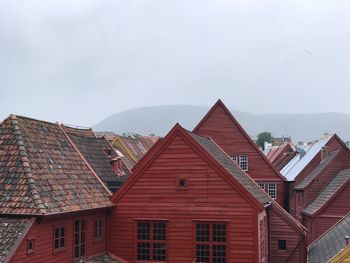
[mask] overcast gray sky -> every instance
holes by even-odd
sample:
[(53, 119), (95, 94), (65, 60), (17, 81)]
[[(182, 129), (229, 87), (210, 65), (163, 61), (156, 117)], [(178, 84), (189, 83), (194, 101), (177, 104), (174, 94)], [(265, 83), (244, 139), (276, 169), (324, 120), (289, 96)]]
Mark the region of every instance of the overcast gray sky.
[(140, 106), (177, 104), (210, 105), (220, 97), (232, 108), (253, 113), (291, 113), (336, 112), (350, 113), (350, 1), (295, 0), (291, 1), (249, 0), (87, 0), (34, 1), (0, 0), (0, 119), (12, 113), (48, 120), (87, 126), (93, 125), (113, 113)]

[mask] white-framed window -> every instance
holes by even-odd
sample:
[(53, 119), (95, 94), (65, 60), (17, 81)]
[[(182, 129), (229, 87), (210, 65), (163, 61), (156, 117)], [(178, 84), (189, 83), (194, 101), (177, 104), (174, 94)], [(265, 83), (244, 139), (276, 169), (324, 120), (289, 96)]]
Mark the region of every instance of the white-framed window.
[(277, 187), (275, 183), (269, 183), (268, 186), (268, 194), (269, 194), (271, 198), (276, 199), (277, 195)]
[(237, 164), (238, 164), (239, 155), (229, 155), (230, 158)]
[(242, 169), (244, 171), (248, 171), (248, 155), (239, 155), (239, 165)]
[(259, 187), (264, 190), (265, 190), (265, 183), (258, 183)]

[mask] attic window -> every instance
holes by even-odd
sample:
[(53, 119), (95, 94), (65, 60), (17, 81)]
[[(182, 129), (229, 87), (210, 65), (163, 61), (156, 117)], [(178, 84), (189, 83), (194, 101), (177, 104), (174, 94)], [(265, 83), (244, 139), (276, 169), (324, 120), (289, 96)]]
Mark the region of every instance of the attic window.
[(186, 190), (187, 188), (187, 180), (184, 178), (177, 178), (177, 189), (180, 190)]
[(32, 239), (28, 239), (27, 242), (27, 254), (33, 254), (34, 252), (34, 241), (36, 240)]
[(278, 240), (278, 250), (287, 250), (286, 244), (286, 240)]

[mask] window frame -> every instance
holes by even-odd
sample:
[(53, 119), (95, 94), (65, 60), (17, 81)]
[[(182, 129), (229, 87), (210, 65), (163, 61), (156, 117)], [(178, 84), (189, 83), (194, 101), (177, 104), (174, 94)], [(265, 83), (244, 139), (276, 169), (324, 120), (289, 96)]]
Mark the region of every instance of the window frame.
[[(66, 225), (53, 225), (53, 253), (56, 253), (62, 251), (66, 249), (66, 245), (67, 229)], [(56, 239), (58, 239), (59, 241), (59, 245), (62, 238), (65, 246), (57, 248), (55, 247), (55, 243)], [(56, 233), (56, 229), (59, 229), (59, 233), (60, 233), (62, 232), (60, 232), (63, 227), (64, 231), (64, 236), (62, 237), (61, 238), (60, 234), (58, 238), (56, 238), (55, 231)]]
[(278, 247), (278, 251), (287, 251), (287, 240), (283, 239), (284, 240), (278, 240), (278, 245), (277, 243)]
[[(248, 172), (249, 170), (249, 158), (248, 154), (240, 154), (239, 157), (239, 162), (238, 160), (239, 165), (243, 171)], [(245, 169), (242, 164), (244, 161), (246, 166)], [(246, 159), (244, 160), (241, 159)]]
[[(267, 186), (268, 186), (267, 188), (267, 192), (270, 197), (275, 200), (276, 198), (277, 200), (277, 184), (275, 183), (268, 183)], [(270, 190), (274, 190), (274, 197), (270, 194)], [(275, 186), (272, 188), (270, 188), (270, 186)]]
[(262, 182), (257, 182), (257, 183), (262, 190), (266, 191), (266, 183)]
[[(83, 258), (87, 257), (88, 251), (87, 253), (88, 233), (88, 226), (89, 220), (88, 222), (87, 218), (83, 217), (84, 218), (75, 218), (73, 221), (73, 262), (75, 262), (80, 260)], [(85, 236), (84, 249), (84, 255), (82, 255), (81, 250), (82, 244), (81, 244), (82, 242), (80, 241), (78, 245), (75, 244), (75, 233), (76, 235), (75, 222), (78, 221), (80, 222), (80, 225), (78, 233), (79, 233), (79, 240), (81, 240), (81, 234), (82, 233), (81, 229), (81, 222), (83, 221), (85, 221), (85, 228), (84, 232)], [(77, 245), (79, 248), (79, 255), (77, 258), (75, 255), (75, 249)]]
[[(224, 221), (210, 220), (193, 220), (193, 257), (194, 261), (192, 262), (198, 262), (197, 259), (197, 244), (208, 244), (209, 246), (209, 259), (208, 263), (212, 263), (213, 261), (213, 246), (216, 245), (225, 245), (226, 247), (225, 251), (226, 253), (226, 263), (230, 262), (229, 261), (229, 220)], [(216, 224), (225, 225), (225, 242), (214, 242), (213, 239), (213, 225), (215, 225)], [(199, 224), (208, 224), (209, 226), (209, 241), (197, 241), (197, 225)]]
[[(101, 216), (97, 217), (94, 217), (93, 220), (93, 241), (100, 241), (104, 239), (105, 233), (105, 218)], [(99, 221), (101, 222), (101, 226), (97, 229), (100, 229), (100, 235), (96, 236), (96, 227), (95, 223), (97, 222)]]
[[(187, 178), (183, 177), (177, 177), (176, 180), (176, 189), (180, 191), (184, 191), (188, 190), (188, 182)], [(183, 186), (180, 185), (180, 181), (184, 181), (185, 185)]]
[[(168, 258), (168, 219), (134, 219), (135, 223), (134, 232), (134, 258), (135, 262), (166, 262)], [(144, 260), (142, 259), (138, 259), (138, 244), (140, 243), (149, 243), (150, 257), (149, 259)], [(149, 240), (138, 239), (138, 225), (141, 223), (146, 223), (150, 224), (149, 231)], [(164, 244), (165, 246), (165, 260), (159, 260), (153, 259), (154, 253), (153, 248), (154, 250), (154, 244)], [(165, 237), (164, 235), (165, 240), (155, 240), (154, 237), (154, 224), (158, 224), (156, 223), (161, 223), (165, 225)]]

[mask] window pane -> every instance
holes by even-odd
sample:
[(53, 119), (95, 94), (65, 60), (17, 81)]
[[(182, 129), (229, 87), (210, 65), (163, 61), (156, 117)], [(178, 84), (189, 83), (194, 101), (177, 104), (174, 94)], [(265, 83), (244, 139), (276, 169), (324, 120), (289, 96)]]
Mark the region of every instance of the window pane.
[(213, 224), (213, 241), (216, 242), (226, 242), (226, 225), (224, 224)]
[(159, 223), (153, 223), (153, 239), (156, 240), (166, 240), (166, 224), (161, 222), (157, 222)]
[(59, 239), (55, 239), (55, 246), (54, 244), (55, 249), (58, 249), (59, 247)]
[(61, 237), (64, 237), (65, 235), (65, 228), (63, 228), (65, 227), (61, 228), (60, 233), (61, 231)]
[(226, 245), (213, 245), (213, 263), (226, 263)]
[(207, 244), (197, 244), (196, 247), (196, 262), (209, 262), (209, 256), (210, 254), (209, 249), (209, 245)]
[(247, 171), (248, 171), (248, 155), (240, 155), (239, 158), (239, 164), (242, 169), (242, 170)]
[(202, 241), (209, 242), (209, 236), (210, 238), (209, 232), (209, 228), (210, 230), (209, 224), (197, 224), (196, 227), (196, 241)]
[(150, 260), (150, 243), (138, 243), (137, 246), (137, 259), (140, 260)]
[(138, 240), (150, 240), (150, 223), (138, 223)]
[(66, 247), (65, 246), (64, 242), (65, 244), (64, 239), (65, 238), (61, 238), (60, 241), (60, 247), (62, 248)]
[(165, 261), (166, 259), (166, 245), (163, 243), (154, 243), (153, 246), (153, 260)]
[(277, 188), (276, 184), (268, 184), (268, 193), (270, 196), (270, 197), (275, 199), (277, 195), (276, 193), (277, 189)]
[(59, 228), (56, 228), (55, 231), (55, 239), (58, 238), (59, 238)]

